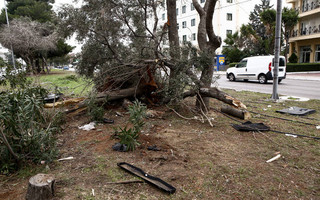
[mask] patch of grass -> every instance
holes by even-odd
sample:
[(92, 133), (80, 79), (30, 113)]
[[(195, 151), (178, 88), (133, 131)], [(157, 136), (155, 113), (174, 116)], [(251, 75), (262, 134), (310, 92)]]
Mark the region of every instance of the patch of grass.
[(64, 71), (60, 71), (59, 73), (53, 72), (50, 74), (41, 75), (37, 76), (29, 77), (29, 79), (31, 79), (34, 84), (40, 84), (44, 87), (48, 89), (50, 91), (54, 93), (60, 92), (67, 96), (74, 96), (76, 97), (81, 96), (85, 96), (89, 94), (93, 87), (93, 83), (89, 80), (79, 76), (74, 72)]

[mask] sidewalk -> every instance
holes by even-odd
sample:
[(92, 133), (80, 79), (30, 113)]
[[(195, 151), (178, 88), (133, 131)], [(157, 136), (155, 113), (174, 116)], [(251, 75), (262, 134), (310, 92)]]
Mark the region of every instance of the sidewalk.
[[(287, 72), (286, 77), (286, 79), (290, 79), (303, 80), (311, 80), (320, 81), (320, 71), (313, 71), (311, 72)], [(219, 75), (224, 75), (227, 73), (224, 71), (215, 71), (214, 74)]]

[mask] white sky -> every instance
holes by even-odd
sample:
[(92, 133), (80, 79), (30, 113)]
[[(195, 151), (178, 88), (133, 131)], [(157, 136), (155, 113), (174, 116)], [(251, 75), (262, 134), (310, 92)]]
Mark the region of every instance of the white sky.
[[(82, 0), (55, 0), (55, 4), (53, 4), (53, 9), (56, 10), (63, 4), (71, 4), (78, 7), (79, 6), (82, 4)], [(67, 40), (67, 43), (73, 46), (77, 46), (76, 47), (73, 51), (73, 53), (76, 53), (81, 51), (81, 44), (77, 43), (77, 41), (75, 41), (75, 37), (74, 36)], [(276, 10), (277, 0), (270, 0), (270, 4), (275, 6), (272, 7)], [(251, 2), (250, 3), (255, 5), (261, 3), (261, 0), (251, 0)], [(291, 7), (291, 4), (287, 4), (286, 1), (282, 1), (282, 7)], [(0, 9), (4, 8), (4, 4), (5, 0), (0, 0)], [(253, 10), (249, 10), (249, 8), (247, 12), (246, 10), (246, 13), (249, 13)], [(244, 15), (242, 16), (247, 18), (250, 16), (246, 15)]]

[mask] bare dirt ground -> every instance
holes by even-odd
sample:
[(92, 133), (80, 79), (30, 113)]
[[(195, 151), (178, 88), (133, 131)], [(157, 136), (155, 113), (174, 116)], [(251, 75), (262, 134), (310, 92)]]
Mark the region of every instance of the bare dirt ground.
[[(107, 108), (105, 118), (114, 119), (115, 124), (99, 124), (95, 130), (89, 131), (78, 130), (78, 126), (88, 123), (88, 118), (84, 116), (69, 117), (62, 133), (58, 135), (58, 147), (60, 151), (59, 158), (72, 156), (76, 159), (60, 162), (56, 161), (45, 166), (40, 164), (25, 167), (15, 174), (8, 177), (0, 176), (0, 199), (13, 200), (24, 199), (27, 187), (27, 182), (30, 177), (40, 172), (44, 172), (54, 174), (56, 178), (56, 199), (68, 200), (79, 199), (91, 200), (96, 199), (320, 199), (320, 141), (311, 139), (290, 137), (270, 132), (238, 132), (229, 125), (236, 122), (216, 111), (222, 103), (212, 99), (211, 105), (210, 116), (215, 118), (214, 127), (196, 120), (187, 120), (178, 116), (171, 110), (166, 107), (150, 107), (160, 113), (157, 117), (147, 119), (140, 138), (141, 145), (134, 152), (117, 152), (112, 150), (112, 145), (118, 141), (111, 138), (114, 127), (124, 127), (128, 120), (128, 115), (124, 109), (120, 107)], [(265, 101), (266, 96), (262, 94), (243, 92), (233, 94), (247, 105), (249, 110), (298, 121), (320, 124), (320, 101), (274, 103)], [(127, 162), (140, 168), (149, 174), (158, 177), (172, 185), (177, 189), (175, 194), (169, 195), (146, 183), (118, 184), (107, 184), (111, 182), (139, 179), (122, 170), (116, 164), (120, 162)], [(252, 122), (263, 122), (275, 130), (320, 137), (320, 131), (314, 126), (265, 116), (258, 114), (253, 114)], [(273, 111), (290, 106), (296, 106), (312, 108), (319, 111), (306, 118), (278, 114)], [(176, 108), (175, 110), (185, 117), (193, 117), (186, 107)], [(147, 146), (157, 145), (162, 151), (148, 151)], [(265, 162), (275, 156), (280, 151), (281, 158), (270, 163)], [(194, 99), (185, 100), (186, 105), (193, 106)], [(119, 117), (116, 112), (125, 114)]]

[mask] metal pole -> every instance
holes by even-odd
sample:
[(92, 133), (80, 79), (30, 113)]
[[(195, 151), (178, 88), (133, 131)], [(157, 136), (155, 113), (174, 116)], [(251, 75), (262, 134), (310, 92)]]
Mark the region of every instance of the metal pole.
[[(7, 21), (8, 28), (10, 28), (10, 26), (8, 16), (7, 10), (6, 1), (4, 0), (4, 5), (6, 17), (6, 21)], [(14, 69), (16, 69), (15, 62), (15, 60), (13, 50), (12, 43), (11, 46), (11, 51), (12, 61)]]
[(279, 65), (280, 47), (281, 31), (281, 27), (282, 9), (282, 0), (277, 0), (277, 8), (276, 21), (275, 40), (275, 55), (274, 60), (273, 79), (273, 88), (272, 99), (275, 100), (279, 99), (278, 92), (278, 83)]

